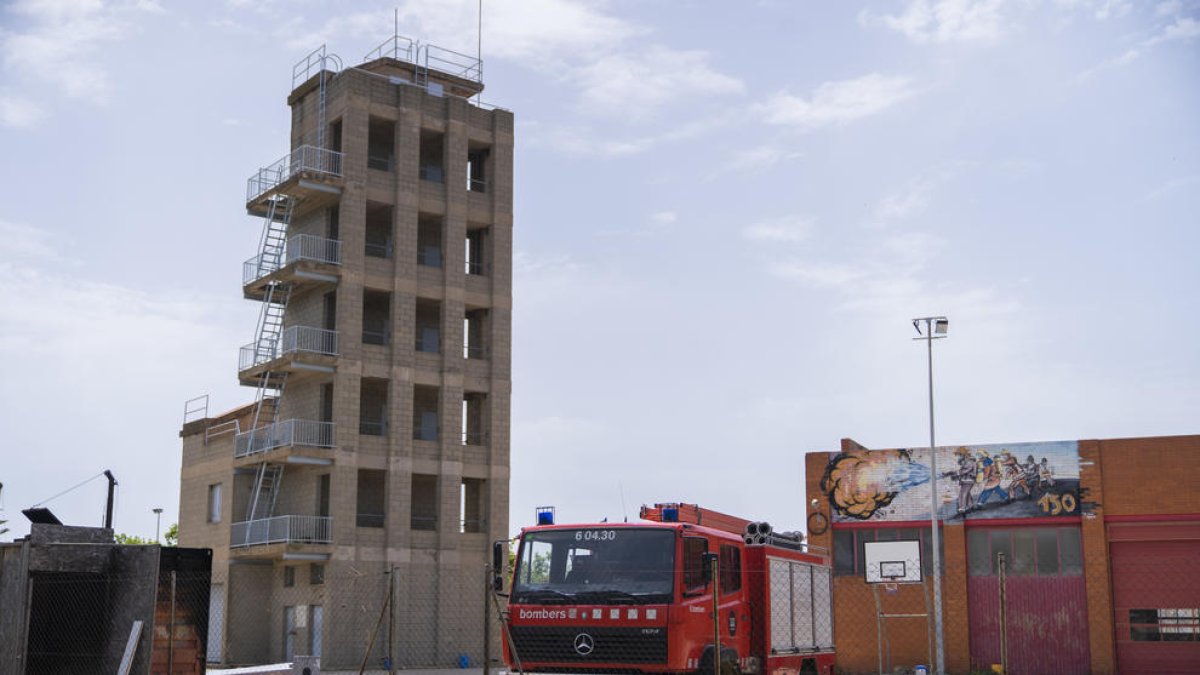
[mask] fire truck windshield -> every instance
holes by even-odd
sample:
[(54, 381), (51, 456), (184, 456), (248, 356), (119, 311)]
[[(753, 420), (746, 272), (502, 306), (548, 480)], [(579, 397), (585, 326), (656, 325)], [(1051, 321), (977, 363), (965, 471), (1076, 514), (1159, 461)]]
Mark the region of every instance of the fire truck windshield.
[(672, 529), (608, 528), (588, 528), (528, 532), (523, 538), (516, 566), (512, 601), (521, 604), (645, 604), (670, 602), (672, 596), (675, 540)]

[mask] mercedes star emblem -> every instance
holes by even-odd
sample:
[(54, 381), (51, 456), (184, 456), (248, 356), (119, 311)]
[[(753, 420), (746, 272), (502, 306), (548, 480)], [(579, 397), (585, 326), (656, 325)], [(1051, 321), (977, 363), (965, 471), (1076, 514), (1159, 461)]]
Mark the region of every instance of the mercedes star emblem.
[(582, 656), (589, 656), (593, 651), (595, 646), (593, 637), (585, 633), (579, 633), (574, 639), (574, 648), (577, 653)]

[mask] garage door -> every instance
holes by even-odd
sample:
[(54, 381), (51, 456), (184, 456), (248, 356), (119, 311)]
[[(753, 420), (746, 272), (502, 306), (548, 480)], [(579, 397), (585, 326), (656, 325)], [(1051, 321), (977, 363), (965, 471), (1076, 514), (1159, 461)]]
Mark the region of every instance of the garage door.
[[(1111, 527), (1110, 538), (1118, 666), (1120, 675), (1167, 675), (1200, 672), (1200, 539), (1185, 538), (1199, 526)], [(1175, 537), (1175, 540), (1154, 540), (1165, 536)]]

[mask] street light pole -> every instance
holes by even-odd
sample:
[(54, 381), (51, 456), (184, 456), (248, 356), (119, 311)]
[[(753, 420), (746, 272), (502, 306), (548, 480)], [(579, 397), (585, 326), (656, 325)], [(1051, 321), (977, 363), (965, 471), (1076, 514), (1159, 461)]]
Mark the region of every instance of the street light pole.
[(156, 530), (155, 543), (159, 543), (159, 539), (160, 527), (162, 508), (155, 508), (151, 510), (156, 516)]
[(948, 319), (944, 316), (918, 318), (913, 320), (913, 325), (920, 337), (914, 339), (927, 341), (928, 372), (930, 451), (931, 523), (932, 571), (934, 592), (935, 674), (945, 675), (944, 662), (942, 596), (941, 591), (939, 509), (937, 485), (938, 478), (934, 418), (933, 376), (932, 363), (932, 340), (946, 338), (948, 330)]

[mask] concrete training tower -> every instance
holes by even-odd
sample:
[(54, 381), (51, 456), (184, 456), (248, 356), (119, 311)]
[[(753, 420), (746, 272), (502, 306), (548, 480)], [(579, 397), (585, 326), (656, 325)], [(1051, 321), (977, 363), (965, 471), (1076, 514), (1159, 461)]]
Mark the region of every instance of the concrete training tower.
[(480, 60), (395, 35), (351, 68), (321, 47), (295, 66), (289, 104), (292, 111), (291, 152), (249, 178), (245, 208), (264, 225), (259, 251), (243, 265), (243, 293), (262, 308), (252, 341), (241, 349), (237, 378), (256, 392), (255, 402), (224, 414), (209, 416), (206, 397), (189, 402), (184, 419), (179, 545), (214, 549), (209, 662), (242, 664), (280, 661), (298, 654), (322, 654), (325, 666), (358, 665), (393, 572), (398, 611), (422, 618), (399, 622), (397, 658), (402, 665), (450, 665), (465, 653), (476, 663), (482, 656), (482, 572), (491, 540), (507, 538), (511, 362), (513, 115), (471, 100), (483, 90)]

